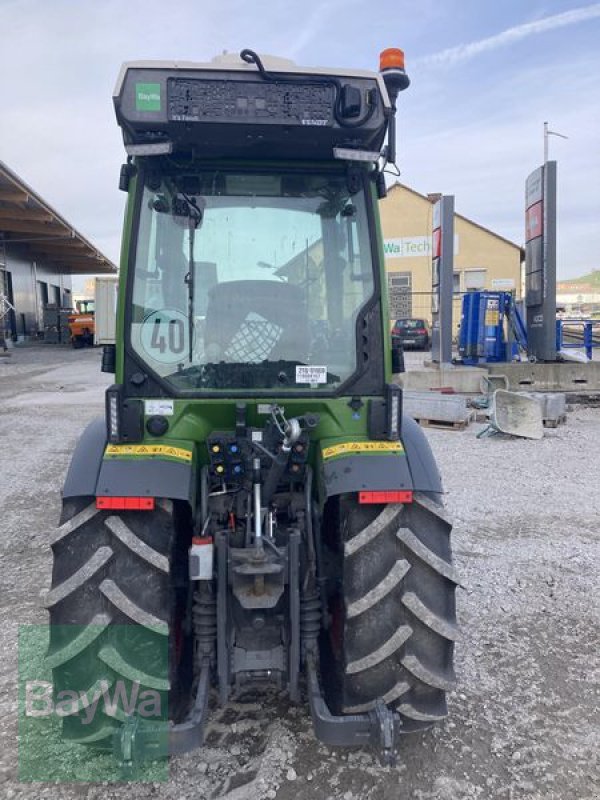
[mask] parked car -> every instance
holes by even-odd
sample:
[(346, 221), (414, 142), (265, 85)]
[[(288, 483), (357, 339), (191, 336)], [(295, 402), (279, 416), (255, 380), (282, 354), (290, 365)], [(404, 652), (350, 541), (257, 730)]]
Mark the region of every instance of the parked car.
[(405, 349), (409, 347), (414, 348), (419, 348), (424, 350), (428, 350), (430, 346), (430, 335), (427, 323), (424, 319), (418, 318), (404, 318), (396, 320), (392, 330), (392, 341), (394, 347), (394, 339)]

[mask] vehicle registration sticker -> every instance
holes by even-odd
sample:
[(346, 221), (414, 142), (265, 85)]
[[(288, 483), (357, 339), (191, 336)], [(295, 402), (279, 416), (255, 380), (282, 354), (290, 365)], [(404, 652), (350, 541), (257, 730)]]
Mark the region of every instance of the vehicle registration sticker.
[(296, 368), (296, 383), (315, 384), (323, 384), (327, 383), (327, 366), (299, 365)]
[(174, 413), (174, 401), (169, 399), (159, 399), (155, 400), (145, 400), (144, 404), (145, 408), (145, 415), (155, 415), (172, 416)]

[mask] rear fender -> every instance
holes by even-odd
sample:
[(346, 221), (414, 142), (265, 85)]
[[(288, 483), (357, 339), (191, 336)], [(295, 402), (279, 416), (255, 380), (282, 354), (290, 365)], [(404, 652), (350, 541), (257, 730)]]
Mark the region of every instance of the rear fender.
[(324, 499), (336, 495), (364, 491), (417, 491), (435, 493), (442, 493), (441, 477), (427, 439), (418, 424), (408, 417), (403, 417), (401, 442), (380, 442), (370, 441), (338, 443), (326, 440), (320, 443), (319, 461)]
[(62, 494), (65, 499), (80, 496), (94, 496), (96, 492), (96, 487), (106, 443), (106, 425), (104, 417), (98, 417), (91, 422), (84, 431), (76, 445), (67, 474)]
[(403, 415), (402, 422), (402, 441), (405, 449), (407, 461), (411, 476), (414, 491), (438, 493), (443, 493), (441, 476), (428, 441), (421, 427), (411, 418)]
[[(90, 423), (78, 441), (67, 474), (63, 491), (63, 499), (82, 496), (155, 497), (164, 497), (194, 502), (195, 494), (193, 447), (186, 451), (181, 448), (164, 445), (162, 451), (173, 450), (167, 458), (143, 456), (143, 445), (137, 446), (113, 446), (107, 450), (106, 429), (105, 419), (101, 416)], [(147, 445), (146, 449), (151, 452), (154, 446)], [(186, 458), (178, 454), (188, 453)]]

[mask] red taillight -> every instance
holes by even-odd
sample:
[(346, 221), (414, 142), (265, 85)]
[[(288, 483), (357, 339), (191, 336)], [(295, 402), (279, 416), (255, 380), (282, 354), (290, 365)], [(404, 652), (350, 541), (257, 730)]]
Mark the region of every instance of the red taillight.
[(359, 494), (359, 504), (377, 504), (400, 503), (411, 503), (413, 500), (413, 491), (361, 491)]
[(100, 510), (143, 510), (145, 511), (154, 510), (155, 506), (155, 498), (151, 497), (125, 497), (103, 496), (96, 497), (96, 507)]
[(422, 328), (421, 329), (417, 329), (416, 332), (418, 334), (424, 334), (426, 333), (426, 329)]
[(395, 327), (392, 330), (392, 335), (399, 336), (401, 332), (399, 328)]

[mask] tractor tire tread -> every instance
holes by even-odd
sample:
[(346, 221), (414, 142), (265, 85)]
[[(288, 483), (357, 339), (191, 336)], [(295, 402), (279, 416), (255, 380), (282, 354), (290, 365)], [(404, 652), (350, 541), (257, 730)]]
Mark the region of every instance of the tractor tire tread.
[(450, 522), (441, 505), (427, 495), (415, 493), (412, 503), (373, 508), (348, 505), (340, 523), (343, 546), (343, 643), (339, 676), (342, 686), (333, 705), (343, 713), (357, 713), (372, 710), (380, 700), (400, 712), (406, 731), (419, 730), (446, 716), (446, 693), (455, 685), (453, 650), (458, 631), (456, 623), (455, 592), (458, 581), (452, 562), (450, 546)]
[[(98, 692), (125, 681), (125, 686), (139, 683), (139, 688), (168, 692), (171, 682), (168, 674), (163, 674), (166, 661), (158, 656), (168, 646), (171, 573), (170, 556), (174, 531), (173, 508), (170, 503), (161, 504), (152, 512), (107, 512), (97, 510), (93, 497), (64, 499), (60, 526), (51, 539), (54, 558), (52, 584), (45, 601), (50, 613), (50, 643), (45, 663), (52, 668), (54, 688), (76, 690), (81, 698), (81, 709), (62, 718), (63, 738), (103, 749), (109, 747), (114, 733), (126, 717), (119, 707), (121, 701), (101, 704), (91, 723), (80, 713)], [(123, 652), (117, 647), (118, 630), (131, 625)], [(144, 631), (143, 648), (137, 652), (137, 638)]]

